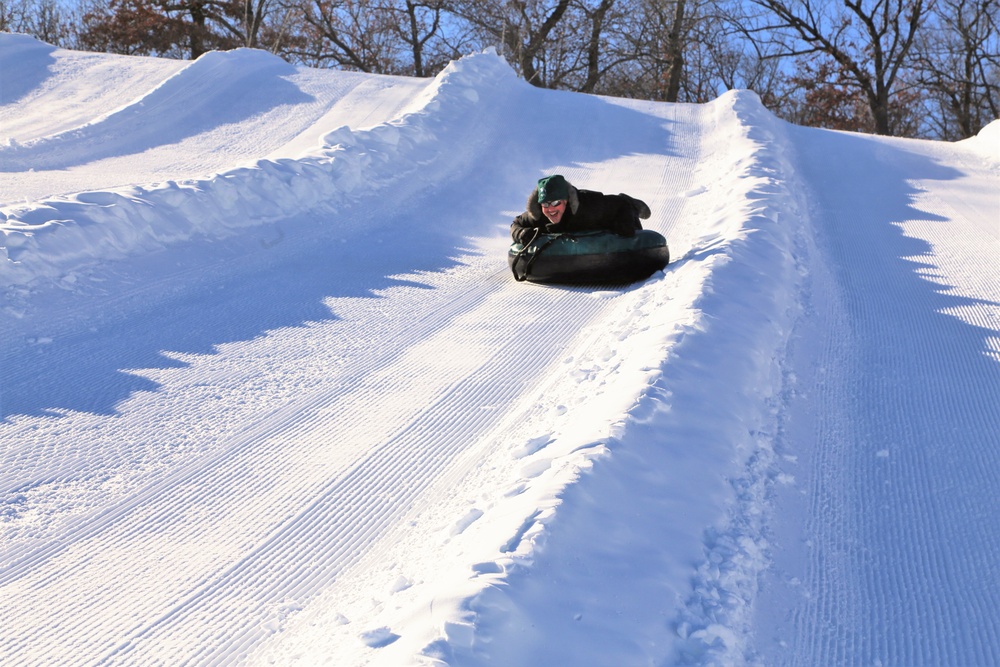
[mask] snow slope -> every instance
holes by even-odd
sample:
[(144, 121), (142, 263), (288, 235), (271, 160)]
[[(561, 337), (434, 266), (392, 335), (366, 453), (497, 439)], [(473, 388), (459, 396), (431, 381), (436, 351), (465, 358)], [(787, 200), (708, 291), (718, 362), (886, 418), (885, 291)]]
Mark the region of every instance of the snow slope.
[[(1000, 661), (1000, 528), (995, 484), (1000, 456), (1000, 122), (958, 145), (883, 138), (795, 127), (776, 120), (749, 91), (734, 91), (707, 105), (670, 105), (539, 90), (522, 83), (495, 54), (469, 55), (431, 81), (311, 70), (247, 49), (184, 62), (60, 51), (20, 35), (0, 34), (0, 246), (0, 415), (0, 664), (666, 665), (679, 664), (994, 664)], [(507, 228), (538, 176), (555, 171), (580, 186), (641, 196), (655, 212), (646, 225), (667, 235), (674, 259), (664, 272), (636, 285), (562, 288), (515, 283), (506, 266)]]

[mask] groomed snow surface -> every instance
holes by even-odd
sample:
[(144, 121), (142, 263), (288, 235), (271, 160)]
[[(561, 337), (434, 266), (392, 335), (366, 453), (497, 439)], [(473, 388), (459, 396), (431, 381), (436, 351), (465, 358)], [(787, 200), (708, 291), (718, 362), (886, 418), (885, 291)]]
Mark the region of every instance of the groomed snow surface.
[[(0, 382), (0, 665), (448, 665), (463, 666), (804, 665), (997, 665), (1000, 653), (1000, 122), (955, 145), (792, 127), (769, 114), (753, 93), (735, 90), (704, 106), (652, 103), (534, 89), (492, 52), (467, 56), (429, 80), (305, 69), (255, 50), (211, 53), (193, 62), (70, 52), (16, 34), (0, 36)], [(666, 235), (674, 257), (667, 269), (636, 285), (561, 287), (516, 283), (507, 269), (508, 227), (539, 176), (559, 172), (580, 187), (640, 196), (655, 212), (645, 225)]]

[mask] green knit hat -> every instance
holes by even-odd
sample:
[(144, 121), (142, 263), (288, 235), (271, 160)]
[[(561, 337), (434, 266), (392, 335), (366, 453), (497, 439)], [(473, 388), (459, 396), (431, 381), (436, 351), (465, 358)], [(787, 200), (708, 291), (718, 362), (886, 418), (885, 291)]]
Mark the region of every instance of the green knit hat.
[(538, 180), (538, 201), (541, 203), (552, 201), (568, 199), (569, 193), (569, 184), (562, 175), (551, 175)]

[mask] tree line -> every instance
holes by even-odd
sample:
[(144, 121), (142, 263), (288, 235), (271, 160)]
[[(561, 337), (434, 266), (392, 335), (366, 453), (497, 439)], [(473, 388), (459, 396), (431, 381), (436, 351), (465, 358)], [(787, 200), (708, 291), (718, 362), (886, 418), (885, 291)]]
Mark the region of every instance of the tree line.
[(208, 51), (248, 47), (268, 50), (291, 62), (314, 67), (424, 77), (436, 75), (449, 61), (493, 46), (527, 82), (539, 87), (670, 102), (706, 103), (730, 88), (753, 89), (772, 112), (796, 124), (889, 135), (954, 140), (970, 137), (1000, 115), (1000, 0), (76, 0), (0, 0), (0, 31), (27, 33), (56, 46), (89, 51), (193, 59)]

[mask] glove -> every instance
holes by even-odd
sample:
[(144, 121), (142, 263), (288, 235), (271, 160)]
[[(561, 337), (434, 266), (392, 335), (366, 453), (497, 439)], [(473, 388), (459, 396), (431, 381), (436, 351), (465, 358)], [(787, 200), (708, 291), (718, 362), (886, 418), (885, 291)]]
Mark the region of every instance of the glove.
[(517, 230), (515, 238), (516, 238), (517, 242), (523, 245), (527, 245), (535, 236), (539, 230), (537, 228), (529, 227), (524, 227)]
[(620, 193), (620, 196), (627, 200), (635, 212), (637, 217), (640, 219), (647, 219), (651, 217), (651, 211), (649, 207), (645, 202), (624, 193)]

